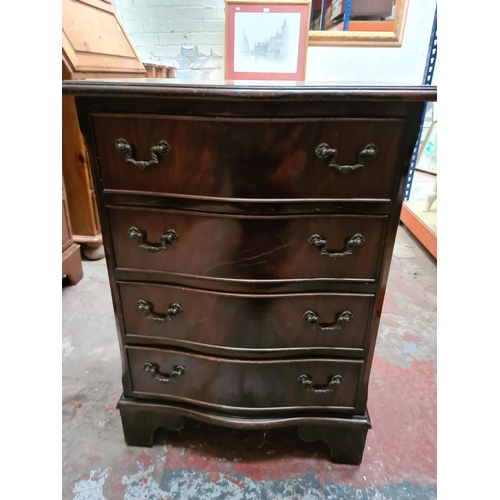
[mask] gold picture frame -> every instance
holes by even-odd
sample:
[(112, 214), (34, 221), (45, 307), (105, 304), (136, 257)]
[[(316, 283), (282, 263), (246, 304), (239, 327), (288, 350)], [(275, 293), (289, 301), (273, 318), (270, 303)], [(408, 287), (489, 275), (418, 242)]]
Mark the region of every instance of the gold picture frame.
[(362, 47), (400, 47), (402, 44), (409, 3), (410, 0), (396, 0), (395, 11), (392, 31), (375, 31), (371, 32), (365, 31), (318, 31), (310, 30), (309, 35), (309, 46), (339, 46)]

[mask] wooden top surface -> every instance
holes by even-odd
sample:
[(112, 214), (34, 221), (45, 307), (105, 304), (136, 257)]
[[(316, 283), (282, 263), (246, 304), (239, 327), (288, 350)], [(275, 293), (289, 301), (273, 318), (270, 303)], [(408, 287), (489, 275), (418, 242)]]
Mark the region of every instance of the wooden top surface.
[(280, 99), (312, 99), (317, 98), (365, 100), (392, 100), (428, 102), (437, 100), (437, 86), (391, 84), (386, 82), (290, 82), (268, 81), (241, 81), (191, 80), (147, 78), (128, 78), (126, 79), (93, 79), (62, 82), (62, 92), (66, 95), (103, 97), (166, 97), (170, 96), (211, 98)]

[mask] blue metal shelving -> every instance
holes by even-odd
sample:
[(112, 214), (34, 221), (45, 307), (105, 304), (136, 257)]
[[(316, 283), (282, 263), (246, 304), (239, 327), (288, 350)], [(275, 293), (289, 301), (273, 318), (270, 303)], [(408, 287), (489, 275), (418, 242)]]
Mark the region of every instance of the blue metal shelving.
[(343, 27), (343, 31), (348, 31), (348, 27), (351, 13), (351, 0), (345, 0), (344, 10)]
[[(422, 85), (431, 85), (437, 58), (437, 6), (436, 9), (431, 34), (424, 75)], [(416, 161), (420, 144), (427, 108), (427, 103), (424, 108), (417, 141), (413, 150), (411, 161), (404, 194), (404, 200), (409, 200), (412, 185), (415, 171)]]
[[(351, 4), (352, 0), (344, 0), (344, 6), (343, 27), (343, 31), (347, 31), (348, 29), (349, 22), (351, 10)], [(327, 1), (328, 0), (322, 0), (320, 16), (320, 24), (319, 29), (321, 32), (324, 28), (324, 17)], [(312, 0), (311, 12), (310, 23), (310, 29), (313, 30), (314, 12), (314, 0)]]
[(320, 30), (321, 32), (324, 28), (324, 16), (326, 5), (326, 0), (322, 0), (321, 10), (320, 21)]

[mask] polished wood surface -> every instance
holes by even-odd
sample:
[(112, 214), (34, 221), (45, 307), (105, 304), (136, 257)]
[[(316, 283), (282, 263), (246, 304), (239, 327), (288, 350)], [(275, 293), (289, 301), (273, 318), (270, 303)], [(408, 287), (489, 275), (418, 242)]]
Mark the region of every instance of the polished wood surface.
[[(84, 82), (66, 82), (63, 86), (63, 93), (70, 95), (89, 96), (93, 98), (108, 97), (115, 99), (119, 97), (141, 98), (148, 97), (168, 98), (187, 97), (195, 97), (201, 99), (221, 100), (234, 97), (248, 100), (252, 102), (264, 100), (292, 101), (297, 105), (307, 103), (313, 105), (319, 101), (334, 101), (351, 104), (357, 101), (367, 101), (372, 105), (376, 102), (386, 103), (390, 100), (390, 106), (384, 105), (387, 113), (396, 102), (428, 102), (437, 100), (437, 87), (429, 85), (405, 85), (387, 82), (352, 83), (339, 81), (325, 82), (287, 82), (231, 81), (162, 79), (130, 78), (113, 81), (95, 78)], [(141, 112), (147, 108), (147, 102), (142, 102), (132, 111)], [(337, 110), (324, 110), (326, 115), (334, 115)], [(257, 115), (249, 110), (247, 116), (251, 117)]]
[(128, 445), (143, 446), (152, 446), (154, 442), (155, 431), (159, 428), (165, 428), (171, 430), (181, 430), (184, 426), (184, 417), (191, 418), (211, 424), (240, 429), (265, 429), (278, 427), (297, 426), (300, 438), (306, 441), (312, 441), (323, 440), (328, 444), (333, 462), (357, 465), (361, 462), (367, 433), (371, 427), (371, 423), (368, 413), (358, 416), (341, 415), (334, 417), (309, 413), (305, 416), (274, 415), (270, 416), (257, 415), (245, 416), (230, 415), (205, 409), (201, 411), (195, 407), (184, 404), (180, 405), (173, 402), (159, 402), (138, 401), (133, 399), (122, 397), (117, 404), (121, 414), (125, 440)]
[[(257, 412), (262, 410), (274, 412), (290, 410), (340, 411), (354, 409), (355, 398), (362, 364), (361, 360), (314, 359), (251, 361), (204, 356), (163, 349), (155, 349), (143, 347), (127, 347), (126, 351), (132, 379), (133, 394), (139, 397), (147, 397), (180, 401), (216, 408), (220, 411)], [(158, 381), (142, 368), (146, 362), (158, 365), (160, 374), (170, 374), (179, 364), (185, 368), (185, 374), (168, 383)], [(310, 390), (299, 383), (297, 379), (304, 374), (309, 375), (317, 388), (317, 392)], [(342, 382), (323, 392), (319, 391), (327, 385), (329, 378), (338, 375), (342, 376)]]
[(264, 215), (293, 214), (333, 214), (337, 213), (362, 214), (391, 214), (391, 200), (370, 199), (366, 200), (350, 199), (331, 200), (315, 199), (313, 204), (310, 199), (255, 199), (215, 198), (179, 195), (168, 195), (158, 192), (127, 191), (103, 190), (103, 201), (105, 205), (116, 205), (139, 206), (146, 208), (165, 208), (198, 211), (209, 213), (245, 214)]
[[(302, 439), (328, 442), (334, 462), (360, 463), (370, 422), (366, 411), (370, 373), (407, 174), (425, 102), (436, 99), (436, 87), (369, 85), (300, 84), (296, 85), (164, 81), (157, 79), (126, 82), (75, 82), (62, 85), (64, 93), (75, 96), (81, 129), (86, 139), (95, 185), (122, 355), (124, 397), (119, 404), (126, 443), (151, 446), (156, 427), (180, 428), (182, 416), (244, 429), (297, 424)], [(380, 158), (346, 175), (331, 172), (328, 161), (313, 157), (317, 138), (339, 150), (339, 164), (356, 162), (358, 140), (368, 132), (379, 140)], [(113, 149), (119, 132), (132, 144), (133, 159), (147, 161), (155, 139), (171, 141), (171, 152), (140, 172)], [(320, 330), (304, 319), (305, 309), (313, 311), (322, 325), (331, 324), (344, 306), (354, 317), (338, 330)], [(362, 233), (365, 243), (333, 259), (324, 253), (345, 251), (348, 239)], [(156, 247), (169, 228), (178, 235), (157, 252), (149, 252), (138, 245)], [(308, 239), (316, 233), (326, 242), (313, 247)], [(332, 392), (309, 392), (310, 386), (323, 389), (332, 380)], [(337, 124), (358, 124), (346, 135)], [(320, 135), (330, 128), (338, 142)], [(131, 226), (139, 229), (134, 238), (128, 236)], [(336, 374), (343, 376), (340, 385), (330, 378)], [(153, 135), (170, 131), (171, 138)], [(185, 157), (173, 152), (183, 147)]]
[[(317, 347), (319, 352), (332, 348), (348, 348), (351, 355), (362, 354), (368, 326), (368, 319), (374, 296), (370, 294), (284, 294), (280, 295), (256, 294), (252, 295), (220, 293), (199, 289), (140, 283), (118, 282), (126, 335), (130, 343), (151, 343), (153, 339), (165, 345), (175, 345), (202, 352), (239, 356), (259, 356), (264, 352), (275, 357), (292, 356), (298, 352), (306, 353)], [(147, 317), (148, 313), (137, 307), (139, 301), (147, 301), (154, 317), (164, 318), (162, 323)], [(320, 318), (317, 326), (303, 319), (304, 313), (311, 310)], [(176, 315), (168, 315), (167, 311), (172, 304), (179, 304), (183, 311)], [(352, 320), (337, 323), (338, 318), (345, 310), (352, 314)]]
[[(165, 211), (108, 207), (117, 268), (126, 269), (143, 269), (194, 276), (203, 276), (244, 280), (263, 280), (305, 278), (324, 278), (358, 280), (376, 280), (379, 266), (380, 251), (387, 225), (387, 216), (327, 216), (247, 217), (219, 216), (176, 211)], [(346, 249), (348, 240), (358, 233), (366, 239), (363, 245), (352, 250), (352, 254), (343, 257), (331, 258), (320, 253), (319, 249), (309, 243), (309, 238), (317, 233), (328, 241), (328, 252), (341, 252)], [(150, 253), (138, 247), (137, 242), (129, 237), (128, 232), (132, 226), (144, 232), (146, 244), (159, 246), (160, 237), (171, 228), (177, 233), (178, 239), (167, 246), (166, 250)]]
[[(393, 179), (404, 120), (392, 119), (340, 119), (264, 120), (187, 117), (137, 117), (95, 116), (94, 121), (104, 189), (155, 192), (213, 197), (260, 199), (341, 198), (389, 199), (394, 186), (386, 179)], [(380, 150), (375, 158), (366, 161), (366, 166), (347, 173), (342, 173), (328, 166), (330, 159), (321, 159), (315, 153), (316, 147), (324, 142), (338, 151), (338, 165), (354, 165), (358, 163), (358, 155), (369, 144), (375, 144)], [(116, 150), (115, 142), (122, 137), (132, 146), (134, 159), (146, 161), (151, 158), (150, 149), (165, 139), (171, 146), (171, 152), (143, 170), (125, 160), (125, 156)], [(192, 164), (200, 165), (193, 174)]]
[(298, 426), (298, 433), (301, 439), (308, 442), (323, 441), (328, 444), (332, 461), (338, 463), (357, 465), (361, 463), (366, 440), (367, 433), (372, 424), (361, 421), (361, 425), (348, 427), (316, 424), (304, 424)]

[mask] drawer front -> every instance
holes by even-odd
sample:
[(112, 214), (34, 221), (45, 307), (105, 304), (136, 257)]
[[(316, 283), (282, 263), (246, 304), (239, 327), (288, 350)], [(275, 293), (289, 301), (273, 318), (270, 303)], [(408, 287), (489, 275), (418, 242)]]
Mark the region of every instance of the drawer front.
[(156, 271), (194, 276), (243, 280), (282, 280), (323, 278), (365, 280), (376, 280), (378, 274), (380, 255), (385, 237), (388, 216), (286, 216), (278, 217), (213, 215), (166, 210), (152, 210), (128, 208), (108, 207), (117, 268)]
[(145, 343), (151, 338), (164, 340), (166, 344), (173, 340), (179, 345), (202, 351), (207, 345), (222, 350), (274, 350), (304, 348), (352, 348), (363, 349), (367, 330), (370, 312), (374, 296), (367, 294), (325, 294), (315, 293), (276, 295), (256, 295), (230, 294), (172, 286), (120, 282), (119, 286), (126, 336), (143, 337)]
[[(104, 189), (150, 192), (210, 197), (258, 199), (289, 199), (296, 198), (349, 199), (353, 198), (390, 199), (404, 119), (392, 119), (238, 120), (232, 119), (187, 117), (137, 117), (93, 116)], [(166, 140), (170, 148), (167, 154), (157, 155), (157, 162), (141, 168), (126, 159), (127, 146), (122, 145), (122, 153), (116, 150), (117, 139), (124, 139), (130, 147), (130, 160), (143, 161), (142, 167), (151, 159), (151, 148)], [(373, 143), (378, 149), (376, 156), (359, 160), (359, 154)], [(325, 149), (326, 158), (319, 158), (315, 150), (322, 143), (337, 151), (336, 158)], [(362, 165), (346, 174), (336, 169), (342, 166)], [(329, 167), (330, 161), (338, 167)]]
[(232, 410), (237, 409), (241, 411), (266, 410), (278, 411), (292, 408), (337, 409), (353, 410), (363, 361), (318, 359), (269, 361), (244, 361), (196, 355), (167, 350), (136, 347), (126, 347), (134, 396), (156, 398), (180, 401), (214, 407), (223, 410)]

